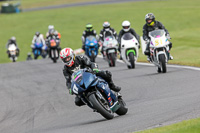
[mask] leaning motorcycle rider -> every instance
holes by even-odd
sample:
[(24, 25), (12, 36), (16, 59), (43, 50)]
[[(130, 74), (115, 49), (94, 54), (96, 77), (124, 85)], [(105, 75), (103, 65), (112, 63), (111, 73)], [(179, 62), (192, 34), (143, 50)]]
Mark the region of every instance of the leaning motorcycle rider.
[(111, 28), (110, 23), (106, 21), (106, 22), (103, 23), (103, 28), (100, 32), (99, 37), (100, 35), (99, 41), (102, 46), (101, 51), (101, 52), (104, 57), (103, 50), (103, 45), (102, 45), (104, 41), (104, 38), (108, 36), (114, 36), (117, 41), (117, 32), (113, 29), (115, 28)]
[[(122, 88), (117, 86), (113, 83), (112, 76), (111, 72), (107, 71), (99, 70), (97, 64), (90, 61), (86, 56), (82, 55), (75, 56), (75, 55), (72, 49), (70, 48), (63, 48), (60, 53), (60, 57), (65, 65), (64, 66), (63, 72), (64, 76), (66, 79), (66, 85), (68, 89), (70, 94), (72, 95), (73, 93), (71, 89), (71, 75), (72, 75), (74, 71), (85, 68), (91, 68), (93, 73), (94, 73), (98, 76), (102, 77), (108, 84), (111, 90), (116, 91), (114, 92), (119, 92), (121, 89)], [(85, 105), (82, 101), (79, 96), (76, 96), (75, 99), (75, 103), (78, 107), (79, 106)]]
[(85, 43), (86, 37), (91, 36), (89, 35), (95, 36), (98, 41), (98, 36), (96, 32), (97, 31), (93, 29), (93, 25), (91, 23), (87, 23), (89, 24), (86, 24), (86, 30), (83, 31), (81, 39), (82, 39), (82, 48), (85, 52)]
[(20, 56), (19, 55), (20, 50), (19, 49), (16, 41), (16, 37), (14, 36), (12, 36), (8, 41), (6, 45), (8, 57), (10, 57), (10, 54), (8, 49), (10, 45), (14, 44), (16, 47), (16, 56)]
[[(150, 41), (149, 32), (150, 32), (157, 29), (163, 29), (165, 30), (167, 39), (170, 40), (171, 38), (168, 31), (161, 22), (155, 20), (155, 17), (153, 13), (149, 13), (145, 15), (145, 19), (146, 23), (143, 27), (143, 39), (145, 42), (146, 46), (146, 50), (144, 52), (145, 55), (147, 55), (147, 60), (150, 61), (150, 57), (149, 59), (150, 53), (150, 48), (149, 50)], [(167, 52), (170, 52), (171, 47), (172, 49), (172, 44), (170, 41), (169, 47), (169, 51)], [(170, 60), (174, 59), (172, 58), (174, 57), (170, 55)]]

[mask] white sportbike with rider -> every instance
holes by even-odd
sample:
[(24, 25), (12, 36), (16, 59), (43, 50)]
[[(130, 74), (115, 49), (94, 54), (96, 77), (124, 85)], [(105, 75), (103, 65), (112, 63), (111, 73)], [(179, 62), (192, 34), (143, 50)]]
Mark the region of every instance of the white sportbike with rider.
[(126, 63), (128, 68), (131, 69), (131, 68), (135, 68), (135, 62), (137, 61), (139, 54), (139, 43), (135, 36), (130, 33), (128, 33), (128, 32), (124, 34), (121, 39), (121, 54), (122, 60)]
[(160, 72), (166, 73), (167, 72), (167, 68), (166, 65), (170, 57), (169, 54), (169, 45), (170, 43), (166, 36), (166, 32), (162, 29), (157, 29), (159, 30), (156, 30), (149, 32), (150, 42), (150, 62), (152, 62), (156, 67), (157, 65), (157, 70), (160, 74)]

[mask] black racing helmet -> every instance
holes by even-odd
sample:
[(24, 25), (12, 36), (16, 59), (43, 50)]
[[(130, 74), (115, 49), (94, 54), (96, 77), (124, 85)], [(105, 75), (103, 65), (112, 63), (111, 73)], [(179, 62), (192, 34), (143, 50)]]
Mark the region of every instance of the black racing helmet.
[(35, 35), (38, 37), (40, 34), (40, 32), (36, 32)]
[[(155, 22), (155, 17), (153, 13), (149, 13), (145, 15), (145, 20), (147, 24), (147, 25), (152, 26)], [(153, 21), (148, 21), (151, 20)]]

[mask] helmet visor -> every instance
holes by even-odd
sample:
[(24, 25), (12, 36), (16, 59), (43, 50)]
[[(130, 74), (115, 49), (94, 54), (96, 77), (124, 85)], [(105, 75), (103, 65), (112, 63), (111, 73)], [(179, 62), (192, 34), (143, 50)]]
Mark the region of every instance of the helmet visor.
[(92, 27), (87, 27), (86, 30), (88, 31), (92, 31)]
[(150, 23), (154, 20), (150, 19), (145, 20), (149, 23)]
[(72, 57), (70, 56), (67, 57), (62, 59), (64, 63), (69, 63), (71, 61)]
[(128, 26), (123, 26), (123, 29), (128, 29), (130, 27)]

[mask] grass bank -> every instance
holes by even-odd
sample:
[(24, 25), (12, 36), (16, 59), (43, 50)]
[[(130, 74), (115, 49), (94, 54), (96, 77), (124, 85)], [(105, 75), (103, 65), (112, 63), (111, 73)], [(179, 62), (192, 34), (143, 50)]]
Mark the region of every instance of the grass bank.
[(157, 128), (152, 129), (138, 132), (135, 133), (199, 133), (200, 131), (200, 118), (197, 119), (189, 120), (185, 121), (175, 124), (163, 127)]
[[(146, 13), (152, 12), (156, 15), (156, 20), (161, 21), (169, 31), (172, 38), (173, 47), (171, 52), (174, 56), (174, 60), (169, 63), (176, 64), (195, 66), (200, 66), (200, 57), (199, 53), (200, 49), (200, 40), (199, 36), (200, 30), (199, 26), (200, 10), (200, 0), (168, 0), (166, 1), (152, 1), (132, 2), (120, 4), (98, 5), (93, 5), (81, 7), (66, 8), (50, 10), (41, 11), (27, 12), (16, 14), (1, 14), (0, 20), (1, 24), (0, 41), (0, 52), (2, 53), (0, 57), (0, 63), (5, 63), (10, 61), (7, 57), (5, 46), (8, 39), (12, 36), (16, 36), (19, 47), (21, 50), (21, 54), (18, 61), (22, 61), (26, 59), (26, 56), (29, 51), (31, 51), (30, 46), (32, 38), (35, 32), (39, 31), (44, 34), (46, 33), (49, 24), (53, 24), (57, 30), (61, 33), (62, 37), (61, 43), (61, 47), (68, 47), (77, 48), (81, 47), (81, 36), (86, 24), (90, 22), (94, 25), (94, 29), (99, 33), (102, 27), (102, 23), (105, 21), (109, 21), (111, 25), (118, 33), (121, 29), (121, 25), (122, 21), (127, 20), (131, 21), (131, 25), (136, 31), (140, 35), (142, 35), (142, 28), (145, 22), (144, 17)], [(140, 54), (139, 61), (146, 62), (146, 57), (142, 55), (140, 49)], [(46, 0), (40, 0), (43, 2)]]

